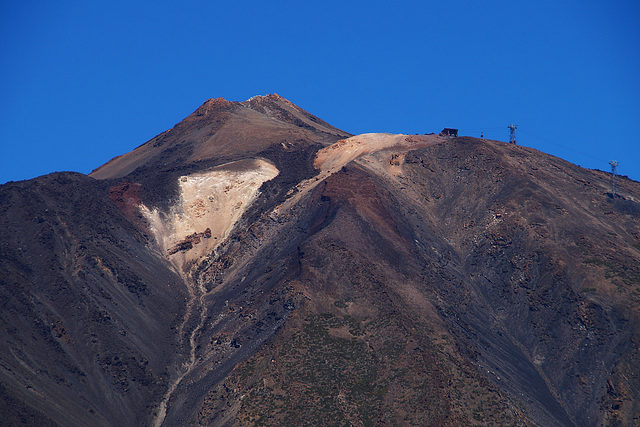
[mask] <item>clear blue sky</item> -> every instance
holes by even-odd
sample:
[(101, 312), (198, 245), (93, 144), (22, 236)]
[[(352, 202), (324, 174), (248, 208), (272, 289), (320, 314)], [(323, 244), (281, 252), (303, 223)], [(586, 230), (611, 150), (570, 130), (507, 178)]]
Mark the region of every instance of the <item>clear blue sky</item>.
[(518, 123), (518, 143), (545, 151), (586, 167), (608, 170), (610, 159), (619, 160), (619, 172), (640, 181), (640, 1), (563, 1), (332, 1), (316, 2), (282, 1), (58, 1), (0, 1), (0, 183), (65, 170), (87, 173), (113, 157), (129, 151), (183, 119), (208, 98), (221, 97), (238, 102), (255, 95), (276, 92), (324, 120), (351, 133), (378, 132), (407, 133), (439, 132), (443, 127), (458, 127), (462, 134), (508, 140), (507, 124)]

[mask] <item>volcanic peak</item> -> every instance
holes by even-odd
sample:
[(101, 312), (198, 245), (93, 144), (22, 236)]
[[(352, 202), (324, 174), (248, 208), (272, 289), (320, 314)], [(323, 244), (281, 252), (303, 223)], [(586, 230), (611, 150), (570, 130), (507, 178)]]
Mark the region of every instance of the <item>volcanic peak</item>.
[(210, 114), (221, 111), (229, 111), (233, 109), (233, 107), (239, 104), (236, 102), (228, 101), (222, 97), (216, 98), (211, 98), (207, 100), (195, 111), (189, 117), (193, 116), (197, 117)]
[(238, 103), (212, 98), (172, 129), (96, 170), (90, 177), (63, 173), (0, 188), (0, 306), (0, 418), (7, 424), (25, 424), (15, 420), (42, 413), (54, 421), (32, 421), (38, 425), (186, 425), (191, 419), (202, 425), (247, 425), (256, 414), (270, 413), (269, 425), (328, 424), (327, 413), (353, 424), (471, 425), (474, 419), (504, 425), (635, 425), (640, 418), (640, 354), (638, 333), (640, 298), (640, 185), (631, 181), (620, 181), (620, 198), (608, 198), (609, 175), (584, 169), (525, 147), (468, 137), (442, 138), (436, 135), (363, 134), (351, 137), (273, 93)]
[(221, 163), (220, 159), (227, 161), (254, 156), (272, 147), (282, 144), (301, 143), (306, 146), (316, 144), (326, 146), (351, 135), (324, 122), (276, 94), (271, 95), (256, 97), (244, 102), (234, 102), (219, 98), (207, 100), (195, 111), (172, 128), (151, 139), (131, 152), (113, 159), (92, 172), (91, 176), (98, 179), (119, 178), (135, 172), (139, 181), (141, 175), (162, 174), (168, 170), (174, 171), (193, 167), (197, 161), (202, 168), (205, 161), (212, 167)]
[(292, 108), (300, 112), (311, 115), (304, 110), (283, 97), (275, 93), (271, 93), (266, 95), (259, 95), (253, 96), (245, 101), (240, 102), (227, 100), (223, 97), (213, 98), (208, 99), (187, 118), (204, 116), (223, 111), (232, 111), (234, 107), (241, 106), (247, 107), (260, 112), (264, 113), (268, 111), (270, 107), (275, 107), (279, 109), (286, 108)]

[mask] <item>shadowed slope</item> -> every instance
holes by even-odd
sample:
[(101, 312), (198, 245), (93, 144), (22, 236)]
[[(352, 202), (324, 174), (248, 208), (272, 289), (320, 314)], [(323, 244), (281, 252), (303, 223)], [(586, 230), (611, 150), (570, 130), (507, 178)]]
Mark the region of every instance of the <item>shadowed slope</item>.
[(103, 425), (144, 423), (148, 415), (148, 404), (160, 398), (171, 361), (179, 357), (181, 350), (178, 338), (172, 330), (182, 317), (186, 293), (181, 281), (168, 262), (147, 248), (148, 238), (123, 215), (109, 197), (108, 187), (80, 174), (61, 173), (0, 187), (0, 223), (3, 231), (0, 236), (0, 287), (1, 321), (0, 380), (6, 393), (29, 407), (20, 411), (18, 406), (5, 407), (1, 418), (10, 425), (38, 411), (62, 425)]

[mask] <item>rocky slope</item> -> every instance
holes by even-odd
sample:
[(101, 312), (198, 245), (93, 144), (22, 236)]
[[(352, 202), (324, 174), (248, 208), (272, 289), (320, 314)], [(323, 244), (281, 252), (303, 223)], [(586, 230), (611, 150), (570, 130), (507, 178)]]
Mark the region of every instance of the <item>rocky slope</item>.
[(640, 336), (640, 183), (621, 179), (617, 197), (607, 194), (609, 177), (602, 172), (586, 170), (535, 150), (496, 141), (428, 135), (348, 134), (334, 128), (275, 94), (239, 103), (211, 99), (175, 127), (90, 174), (57, 174), (0, 187), (1, 254), (0, 262), (2, 334), (5, 344), (0, 350), (1, 415), (12, 424), (179, 425), (631, 425), (640, 423)]

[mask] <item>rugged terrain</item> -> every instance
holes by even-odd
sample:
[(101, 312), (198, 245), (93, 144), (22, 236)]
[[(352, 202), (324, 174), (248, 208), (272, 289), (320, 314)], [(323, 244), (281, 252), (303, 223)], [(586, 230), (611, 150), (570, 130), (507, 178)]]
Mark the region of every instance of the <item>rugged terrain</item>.
[(418, 135), (369, 134), (353, 136), (333, 127), (275, 94), (239, 102), (208, 100), (185, 120), (126, 155), (115, 158), (89, 175), (59, 173), (0, 187), (0, 296), (3, 345), (0, 350), (0, 415), (9, 424), (50, 425), (586, 425), (640, 425), (640, 184), (620, 177), (617, 194), (609, 194), (609, 174), (579, 167), (533, 149), (489, 140)]

